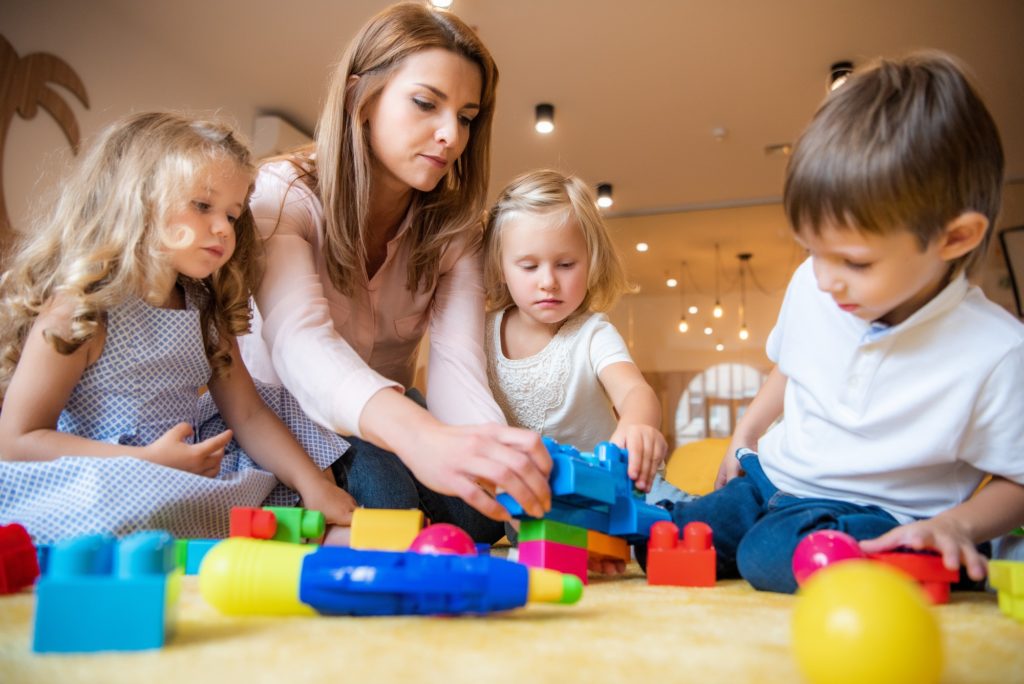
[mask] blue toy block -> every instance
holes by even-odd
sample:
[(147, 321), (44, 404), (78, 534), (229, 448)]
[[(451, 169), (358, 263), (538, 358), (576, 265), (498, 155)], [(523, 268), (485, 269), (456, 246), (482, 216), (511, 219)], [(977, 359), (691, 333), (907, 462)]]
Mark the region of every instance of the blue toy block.
[(109, 535), (89, 535), (66, 540), (53, 545), (49, 554), (46, 574), (39, 580), (36, 590), (37, 599), (32, 649), (36, 652), (89, 652), (115, 650), (138, 650), (162, 647), (174, 628), (175, 608), (180, 591), (181, 570), (176, 569), (173, 536), (163, 531), (148, 531), (134, 534), (120, 541)]
[(176, 565), (183, 570), (185, 575), (193, 575), (198, 574), (200, 565), (205, 555), (211, 548), (222, 540), (218, 539), (190, 539), (186, 540), (178, 539), (175, 546), (176, 554)]
[[(635, 492), (628, 474), (628, 453), (610, 442), (599, 443), (593, 454), (580, 452), (572, 446), (562, 445), (549, 438), (544, 438), (544, 444), (552, 458), (553, 466), (549, 480), (552, 492), (552, 507), (543, 518), (623, 538), (630, 542), (645, 541), (651, 526), (657, 521), (670, 519), (668, 512), (645, 502), (642, 494)], [(530, 518), (516, 501), (507, 494), (500, 494), (497, 499), (513, 517), (525, 520)]]

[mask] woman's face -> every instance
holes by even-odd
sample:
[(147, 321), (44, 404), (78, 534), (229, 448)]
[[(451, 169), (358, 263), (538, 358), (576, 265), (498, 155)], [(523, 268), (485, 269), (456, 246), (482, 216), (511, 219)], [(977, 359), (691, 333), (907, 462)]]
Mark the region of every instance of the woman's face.
[(426, 192), (434, 189), (466, 148), (470, 133), (470, 122), (479, 114), (482, 85), (482, 77), (478, 66), (462, 56), (441, 48), (432, 48), (410, 55), (399, 64), (383, 89), (366, 108), (366, 122), (368, 126), (373, 166), (373, 188), (402, 194), (411, 188)]

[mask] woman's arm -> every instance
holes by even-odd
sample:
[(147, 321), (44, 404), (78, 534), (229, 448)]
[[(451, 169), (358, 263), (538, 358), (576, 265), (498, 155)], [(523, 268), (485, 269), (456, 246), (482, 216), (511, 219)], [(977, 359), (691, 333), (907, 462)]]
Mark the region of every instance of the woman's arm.
[(105, 342), (103, 329), (68, 356), (60, 353), (44, 338), (44, 330), (67, 331), (71, 306), (56, 305), (40, 314), (29, 333), (18, 364), (5, 397), (0, 419), (0, 457), (6, 460), (51, 460), (63, 456), (94, 456), (107, 457), (132, 456), (202, 475), (215, 476), (219, 471), (223, 450), (232, 437), (229, 431), (198, 444), (187, 444), (181, 441), (191, 435), (192, 429), (187, 423), (178, 424), (155, 442), (145, 447), (132, 447), (93, 440), (57, 431), (58, 418), (86, 368), (99, 358)]
[(740, 448), (746, 448), (756, 451), (758, 441), (776, 419), (783, 415), (785, 391), (787, 379), (776, 366), (771, 372), (737, 425), (726, 453), (720, 466), (715, 482), (715, 489), (720, 488), (739, 474), (740, 468), (734, 453)]
[(635, 481), (637, 488), (645, 491), (649, 489), (655, 474), (667, 455), (667, 443), (660, 430), (661, 418), (661, 406), (657, 396), (634, 363), (628, 362), (617, 362), (605, 367), (599, 374), (600, 381), (616, 409), (619, 421), (610, 441), (627, 450), (629, 454), (629, 476)]
[(239, 444), (249, 457), (263, 468), (273, 473), (283, 484), (299, 493), (306, 507), (321, 511), (329, 523), (349, 526), (356, 503), (351, 496), (326, 478), (274, 412), (269, 409), (260, 397), (247, 370), (241, 360), (237, 343), (232, 339), (232, 362), (228, 375), (212, 379), (209, 384), (209, 390), (225, 423), (231, 427)]

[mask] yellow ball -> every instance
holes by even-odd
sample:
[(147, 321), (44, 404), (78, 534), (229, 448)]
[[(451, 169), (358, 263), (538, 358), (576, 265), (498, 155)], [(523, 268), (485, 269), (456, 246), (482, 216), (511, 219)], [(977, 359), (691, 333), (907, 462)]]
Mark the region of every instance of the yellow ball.
[(914, 581), (898, 570), (877, 562), (865, 560), (847, 560), (816, 572), (800, 590), (793, 616), (792, 635), (796, 659), (805, 677), (815, 684), (934, 684), (939, 681), (942, 669), (942, 645), (938, 624), (924, 593)]

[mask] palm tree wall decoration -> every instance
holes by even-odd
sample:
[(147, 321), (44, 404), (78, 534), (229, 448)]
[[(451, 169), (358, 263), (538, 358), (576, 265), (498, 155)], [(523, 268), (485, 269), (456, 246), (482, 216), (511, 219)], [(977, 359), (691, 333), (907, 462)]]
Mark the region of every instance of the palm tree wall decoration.
[(79, 127), (74, 114), (61, 95), (48, 84), (52, 83), (62, 86), (75, 95), (85, 108), (89, 107), (88, 97), (81, 79), (67, 63), (54, 55), (45, 53), (33, 53), (20, 58), (6, 38), (0, 34), (0, 246), (10, 240), (12, 227), (8, 215), (3, 189), (3, 162), (6, 137), (16, 111), (25, 120), (34, 118), (40, 106), (56, 120), (77, 155), (80, 139)]

